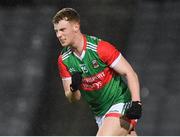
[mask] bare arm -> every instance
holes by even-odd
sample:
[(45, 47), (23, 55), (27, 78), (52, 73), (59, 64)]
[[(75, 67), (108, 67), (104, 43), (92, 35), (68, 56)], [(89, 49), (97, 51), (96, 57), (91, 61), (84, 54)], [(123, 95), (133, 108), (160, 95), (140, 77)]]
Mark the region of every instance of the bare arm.
[(64, 79), (66, 80), (62, 80), (63, 86), (65, 93), (65, 95), (69, 101), (70, 102), (74, 102), (80, 100), (81, 96), (81, 94), (79, 90), (78, 90), (74, 92), (73, 93), (70, 89), (71, 79)]
[(120, 59), (114, 67), (113, 65), (113, 69), (119, 74), (125, 77), (127, 81), (128, 86), (130, 90), (132, 98), (132, 101), (140, 101), (140, 90), (138, 77), (137, 75), (131, 66), (123, 56), (122, 57), (122, 54)]

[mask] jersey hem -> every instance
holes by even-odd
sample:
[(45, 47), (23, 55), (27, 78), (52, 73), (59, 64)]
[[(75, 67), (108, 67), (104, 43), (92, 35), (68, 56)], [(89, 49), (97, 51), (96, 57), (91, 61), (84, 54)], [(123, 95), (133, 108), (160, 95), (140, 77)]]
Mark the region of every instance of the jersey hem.
[(63, 77), (62, 80), (71, 80), (71, 77)]
[(112, 69), (118, 62), (119, 60), (120, 62), (121, 56), (121, 52), (120, 54), (113, 62), (110, 66)]

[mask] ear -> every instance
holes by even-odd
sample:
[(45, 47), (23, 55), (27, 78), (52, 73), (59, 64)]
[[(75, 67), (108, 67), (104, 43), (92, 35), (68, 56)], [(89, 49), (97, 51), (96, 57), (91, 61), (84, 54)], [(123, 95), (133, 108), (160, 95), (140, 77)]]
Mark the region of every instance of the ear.
[(74, 28), (75, 33), (76, 32), (79, 31), (80, 27), (79, 23), (75, 23), (73, 28)]

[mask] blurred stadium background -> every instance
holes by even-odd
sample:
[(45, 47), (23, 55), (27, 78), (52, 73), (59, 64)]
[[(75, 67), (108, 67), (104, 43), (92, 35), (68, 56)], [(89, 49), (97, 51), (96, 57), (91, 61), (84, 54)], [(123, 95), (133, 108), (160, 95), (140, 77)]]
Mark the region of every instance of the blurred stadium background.
[(4, 136), (13, 135), (11, 136), (39, 135), (43, 136), (80, 135), (95, 135), (97, 130), (93, 117), (86, 103), (82, 100), (77, 103), (72, 105), (65, 99), (61, 81), (58, 75), (57, 62), (58, 55), (61, 51), (61, 47), (56, 39), (51, 22), (52, 16), (60, 9), (64, 7), (73, 7), (81, 14), (82, 32), (90, 35), (94, 35), (111, 42), (118, 48), (132, 65), (137, 72), (141, 83), (141, 92), (143, 104), (143, 116), (139, 121), (137, 128), (138, 135), (180, 135), (180, 100), (180, 45), (180, 9), (180, 0), (1, 0), (0, 3), (0, 135)]

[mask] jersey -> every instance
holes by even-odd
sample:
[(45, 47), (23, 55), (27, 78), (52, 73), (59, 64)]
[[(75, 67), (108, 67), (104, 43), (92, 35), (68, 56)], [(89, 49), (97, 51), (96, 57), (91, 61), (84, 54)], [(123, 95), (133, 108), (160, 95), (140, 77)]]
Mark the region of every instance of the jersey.
[(82, 72), (82, 83), (80, 89), (81, 94), (85, 99), (88, 103), (94, 115), (99, 116), (104, 115), (113, 104), (129, 102), (131, 99), (131, 95), (129, 90), (127, 86), (123, 80), (122, 80), (121, 76), (114, 71), (113, 68), (121, 58), (121, 54), (114, 46), (109, 43), (98, 38), (93, 36), (84, 35), (84, 45), (83, 50), (81, 56), (79, 56), (75, 53), (74, 53), (70, 47), (66, 47), (62, 50), (60, 55), (58, 59), (58, 63), (60, 75), (63, 80), (70, 78), (74, 72)]

